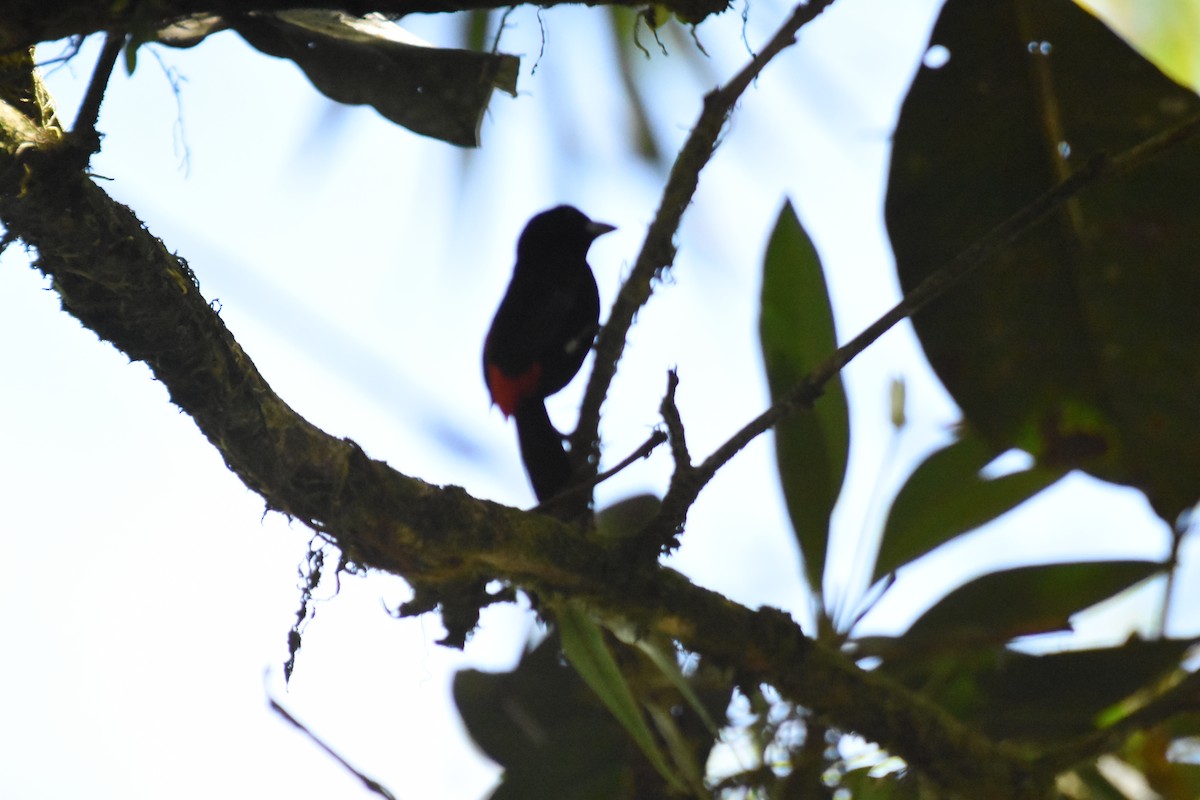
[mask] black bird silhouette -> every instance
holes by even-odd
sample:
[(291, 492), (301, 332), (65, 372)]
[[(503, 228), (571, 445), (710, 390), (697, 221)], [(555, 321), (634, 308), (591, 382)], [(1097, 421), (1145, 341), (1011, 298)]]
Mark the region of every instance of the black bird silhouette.
[(517, 247), (517, 259), (512, 278), (486, 338), (483, 353), (484, 376), (493, 401), (505, 415), (515, 417), (522, 458), (539, 502), (548, 500), (564, 488), (571, 477), (561, 435), (550, 422), (543, 400), (564, 388), (579, 371), (599, 328), (599, 298), (595, 279), (586, 259), (588, 249), (596, 237), (616, 229), (611, 225), (593, 221), (572, 206), (561, 205), (532, 217), (521, 234)]

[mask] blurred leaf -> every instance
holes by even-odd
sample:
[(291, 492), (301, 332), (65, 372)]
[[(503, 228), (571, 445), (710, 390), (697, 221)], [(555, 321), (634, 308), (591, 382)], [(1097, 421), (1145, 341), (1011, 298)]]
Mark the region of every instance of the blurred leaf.
[(1200, 764), (1190, 763), (1175, 753), (1176, 741), (1167, 726), (1159, 726), (1151, 729), (1139, 731), (1127, 740), (1118, 755), (1127, 763), (1145, 777), (1150, 788), (1163, 800), (1194, 800), (1200, 796)]
[(500, 800), (527, 800), (531, 798), (566, 798), (570, 800), (632, 800), (634, 781), (627, 736), (574, 671), (560, 661), (557, 638), (549, 637), (524, 656), (515, 670), (498, 674), (465, 669), (454, 676), (453, 690), (455, 702), (471, 737), (486, 754), (504, 768), (502, 783), (491, 797)]
[(643, 17), (642, 12), (611, 5), (607, 22), (610, 27), (616, 50), (618, 73), (625, 91), (625, 97), (632, 127), (630, 138), (636, 143), (635, 152), (646, 161), (657, 163), (662, 161), (663, 155), (652, 129), (643, 90), (645, 81), (640, 81), (638, 75), (647, 57), (638, 39), (639, 30)]
[(1171, 78), (1194, 89), (1200, 88), (1200, 38), (1195, 35), (1200, 29), (1200, 4), (1195, 0), (1076, 0), (1077, 4), (1095, 14), (1133, 47)]
[(926, 645), (949, 648), (966, 644), (1003, 643), (1015, 637), (1068, 630), (1070, 616), (1117, 594), (1164, 570), (1164, 565), (1155, 561), (1126, 560), (1052, 564), (1022, 567), (986, 574), (954, 590), (916, 620), (901, 638), (915, 647)]
[(1101, 713), (1177, 669), (1186, 652), (1197, 642), (1193, 639), (1147, 641), (1133, 639), (1117, 647), (1032, 655), (1000, 647), (941, 649), (910, 647), (885, 658), (880, 670), (935, 701), (961, 720), (976, 725), (992, 738), (1046, 742), (1096, 731)]
[(137, 51), (143, 42), (137, 40), (132, 36), (127, 39), (123, 48), (124, 64), (127, 75), (133, 75), (136, 69), (137, 61)]
[(338, 11), (310, 9), (238, 17), (233, 26), (252, 46), (268, 54), (293, 60), (323, 94), (340, 103), (371, 105), (385, 117), (413, 131), (462, 146), (473, 147), (479, 145), (479, 128), (494, 87), (515, 95), (519, 60), (514, 56), (426, 46), (389, 19), (376, 15), (357, 18)]
[[(1078, 467), (1105, 479), (1137, 486), (1169, 524), (1200, 496), (1200, 347), (1200, 275), (1195, 254), (1200, 250), (1200, 148), (1182, 145), (1138, 169), (1099, 181), (912, 320), (930, 362), (970, 423), (998, 451), (1017, 446), (1054, 468)], [(895, 137), (885, 214), (902, 287), (908, 290), (1096, 153), (1117, 154), (1200, 111), (1200, 99), (1168, 79), (1093, 17), (1067, 0), (1010, 0), (988, 3), (948, 0), (929, 40), (944, 64), (922, 67), (903, 105)]]
[[(733, 690), (733, 678), (730, 672), (694, 655), (689, 656), (686, 673), (680, 664), (678, 651), (673, 640), (663, 635), (639, 636), (633, 626), (626, 623), (614, 625), (605, 619), (604, 625), (625, 648), (616, 648), (623, 677), (654, 723), (659, 734), (668, 745), (674, 764), (699, 796), (706, 796), (704, 766), (720, 736), (721, 729)], [(685, 713), (684, 703), (693, 713)]]
[(558, 607), (556, 617), (564, 655), (587, 684), (592, 689), (639, 747), (653, 766), (674, 789), (682, 791), (685, 785), (668, 762), (648, 726), (640, 708), (605, 642), (600, 628), (579, 603), (567, 602)]
[(638, 534), (647, 522), (654, 518), (661, 508), (661, 499), (652, 494), (645, 493), (624, 498), (597, 512), (595, 517), (596, 535), (598, 539), (615, 541), (629, 538)]
[(1076, 794), (1084, 800), (1130, 800), (1129, 796), (1115, 787), (1097, 770), (1096, 763), (1092, 763), (1082, 766), (1073, 773), (1081, 781)]
[[(706, 729), (713, 737), (717, 737), (720, 732), (713, 718), (714, 710), (704, 703), (680, 668), (672, 642), (663, 638), (651, 639), (638, 639), (627, 643), (637, 647), (673, 686), (693, 710)], [(727, 700), (727, 691), (722, 699)], [(722, 702), (721, 709), (727, 704)]]
[(181, 48), (193, 47), (214, 33), (227, 29), (228, 25), (225, 19), (219, 15), (205, 12), (171, 20), (168, 24), (157, 29), (150, 38), (166, 45)]
[(960, 433), (961, 438), (926, 458), (914, 471), (899, 491), (887, 516), (872, 582), (944, 544), (997, 518), (1057, 481), (1062, 473), (1044, 468), (1035, 468), (988, 479), (979, 473), (994, 457), (995, 453), (968, 429)]
[(1200, 708), (1190, 708), (1188, 712), (1172, 718), (1167, 724), (1173, 739), (1185, 739), (1196, 740), (1193, 749), (1193, 758), (1200, 762)]
[[(814, 367), (833, 352), (838, 344), (831, 307), (819, 257), (789, 202), (784, 205), (768, 244), (764, 260), (760, 324), (761, 347), (773, 401), (796, 387)], [(776, 455), (784, 496), (802, 555), (808, 583), (815, 596), (820, 597), (828, 544), (830, 519), (845, 477), (849, 443), (849, 415), (840, 375), (829, 382), (812, 410), (792, 414), (775, 428)]]
[(462, 33), (462, 40), (467, 50), (482, 52), (490, 50), (494, 36), (488, 36), (492, 13), (491, 9), (473, 9), (461, 15)]
[(907, 424), (906, 405), (907, 395), (905, 382), (903, 377), (892, 378), (889, 388), (889, 401), (890, 421), (893, 427), (898, 431), (904, 428)]
[(847, 790), (854, 800), (919, 800), (922, 796), (918, 782), (911, 773), (893, 773), (878, 777), (872, 777), (873, 767), (850, 770), (838, 781), (838, 788)]
[[(572, 608), (559, 615), (559, 629), (523, 657), (513, 671), (494, 674), (465, 669), (454, 677), (454, 698), (469, 733), (486, 754), (504, 768), (503, 781), (492, 798), (513, 799), (625, 800), (665, 796), (672, 792), (607, 704), (575, 668), (560, 657), (562, 640), (572, 640), (571, 652), (588, 651), (577, 660), (592, 674), (598, 674), (605, 693), (620, 695), (622, 686), (646, 706), (678, 765), (690, 766), (696, 792), (702, 787), (703, 767), (717, 738), (710, 729), (714, 715), (723, 719), (733, 685), (729, 673), (701, 662), (684, 677), (688, 692), (706, 712), (707, 726), (697, 714), (678, 711), (685, 701), (673, 679), (641, 649), (627, 648), (606, 637), (583, 611)], [(608, 667), (588, 663), (609, 661)], [(564, 619), (569, 635), (562, 637)], [(619, 667), (616, 679), (609, 671)]]

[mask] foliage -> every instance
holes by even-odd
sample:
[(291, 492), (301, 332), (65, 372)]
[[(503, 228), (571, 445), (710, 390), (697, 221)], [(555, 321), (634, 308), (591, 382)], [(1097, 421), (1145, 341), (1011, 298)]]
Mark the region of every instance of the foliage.
[[(404, 476), (298, 418), (271, 390), (203, 297), (192, 273), (84, 174), (96, 131), (76, 130), (64, 141), (24, 55), (1, 108), (0, 212), (10, 235), (35, 248), (67, 311), (153, 369), (246, 485), (341, 548), (349, 564), (392, 571), (410, 580), (416, 596), (401, 613), (441, 612), (451, 644), (462, 644), (485, 606), (527, 591), (553, 630), (508, 673), (463, 672), (454, 696), (474, 740), (506, 770), (493, 797), (828, 796), (838, 792), (869, 798), (1111, 796), (1120, 791), (1110, 766), (1120, 759), (1164, 797), (1194, 797), (1198, 771), (1178, 753), (1197, 737), (1197, 677), (1181, 667), (1193, 640), (1156, 639), (1068, 652), (1028, 652), (1029, 637), (1070, 629), (1072, 617), (1174, 568), (1172, 563), (1091, 560), (1026, 566), (966, 577), (898, 637), (869, 639), (832, 611), (826, 570), (851, 439), (848, 404), (837, 370), (857, 351), (839, 343), (820, 257), (791, 204), (784, 204), (764, 250), (759, 334), (773, 406), (706, 460), (693, 465), (672, 388), (662, 406), (677, 471), (666, 499), (641, 498), (602, 516), (600, 531), (574, 529), (546, 515), (501, 508)], [(875, 544), (860, 551), (874, 589), (852, 602), (868, 607), (889, 590), (891, 576), (1008, 512), (1077, 468), (1141, 489), (1168, 524), (1176, 525), (1200, 494), (1200, 416), (1194, 413), (1200, 362), (1194, 243), (1196, 148), (1186, 146), (1200, 103), (1087, 14), (1065, 0), (948, 1), (898, 122), (886, 208), (900, 282), (908, 290), (948, 281), (944, 267), (1046, 193), (1076, 180), (1003, 243), (979, 247), (970, 273), (914, 317), (924, 349), (966, 418), (954, 441), (926, 458), (895, 492)], [(332, 98), (374, 104), (399, 123), (462, 144), (471, 144), (492, 87), (515, 89), (512, 63), (492, 53), (440, 53), (437, 68), (398, 43), (385, 21), (371, 17), (366, 34), (344, 15), (274, 15), (229, 22), (260, 50), (290, 56)], [(755, 435), (773, 426), (778, 470), (818, 625), (806, 637), (784, 611), (745, 609), (658, 565), (659, 546), (674, 547), (691, 503), (716, 471)], [(826, 4), (801, 5), (741, 73), (706, 99), (705, 112), (674, 167), (660, 214), (605, 335), (620, 339), (674, 255), (673, 233), (740, 93)], [(593, 431), (620, 344), (590, 386), (579, 429)], [(170, 28), (142, 24), (111, 35), (134, 67), (137, 46)], [(1028, 451), (1036, 465), (997, 477), (987, 467), (1012, 446)], [(413, 109), (426, 67), (443, 79), (449, 62), (464, 68)], [(708, 767), (736, 747), (743, 762), (722, 774)], [(174, 44), (195, 44), (217, 28), (203, 25)], [(852, 734), (883, 748), (855, 753)]]
[[(1199, 390), (1193, 341), (1200, 337), (1200, 319), (1191, 310), (1200, 285), (1194, 265), (1193, 184), (1200, 176), (1200, 156), (1193, 147), (1183, 147), (1086, 191), (1000, 253), (975, 278), (913, 320), (929, 360), (974, 427), (994, 448), (1021, 447), (1050, 468), (1082, 468), (1102, 478), (1139, 487), (1169, 525), (1196, 501), (1200, 433), (1193, 400)], [(886, 215), (902, 286), (909, 289), (1012, 212), (1097, 155), (1115, 155), (1197, 113), (1200, 97), (1170, 80), (1094, 18), (1065, 0), (1043, 3), (994, 3), (985, 11), (970, 3), (948, 2), (930, 39), (947, 63), (921, 69), (904, 104), (896, 132)], [(1162, 363), (1178, 364), (1178, 370), (1160, 371)]]
[[(1033, 20), (1018, 4), (993, 4), (996, 20), (965, 3), (948, 2), (930, 47), (946, 48), (950, 58), (920, 71), (899, 125), (888, 208), (902, 278), (911, 287), (1059, 178), (1071, 159), (1121, 150), (1185, 117), (1198, 105), (1112, 34), (1069, 3), (1042, 4)], [(1112, 329), (1084, 323), (1096, 314), (1065, 315), (1079, 290), (1062, 289), (1054, 296), (1047, 281), (1078, 281), (1087, 270), (1108, 269), (1110, 281), (1122, 248), (1137, 250), (1124, 260), (1148, 284), (1139, 290), (1163, 303), (1162, 286), (1188, 287), (1170, 299), (1186, 306), (1200, 297), (1184, 274), (1170, 278), (1134, 269), (1146, 265), (1146, 242), (1123, 244), (1140, 223), (1092, 223), (1108, 235), (1086, 247), (1105, 254), (1092, 264), (1061, 265), (1061, 231), (1079, 231), (1088, 195), (998, 254), (999, 263), (917, 320), (926, 348), (952, 348), (942, 371), (948, 387), (964, 405), (969, 423), (949, 445), (930, 455), (900, 487), (884, 523), (877, 552), (863, 555), (884, 592), (890, 574), (1002, 515), (1059, 480), (1069, 467), (1096, 464), (1060, 445), (1072, 436), (1083, 436), (1074, 399), (1078, 386), (1064, 384), (1090, 354), (1106, 346), (1089, 340)], [(1109, 648), (1034, 655), (1013, 648), (1016, 638), (1070, 629), (1070, 617), (1161, 572), (1158, 562), (1082, 562), (1005, 570), (974, 579), (937, 602), (902, 637), (855, 639), (851, 631), (824, 629), (878, 668), (994, 738), (1050, 750), (1065, 740), (1097, 734), (1136, 708), (1126, 703), (1177, 670), (1193, 641), (1135, 639)], [(837, 339), (819, 257), (790, 205), (785, 205), (771, 236), (764, 260), (761, 337), (768, 378), (775, 400), (803, 381), (836, 346)], [(809, 413), (787, 419), (775, 428), (779, 474), (818, 610), (834, 511), (846, 468), (850, 424), (840, 381), (833, 381)], [(788, 797), (789, 776), (801, 774), (805, 742), (781, 731), (821, 730), (800, 708), (779, 701), (757, 703), (757, 711), (740, 724), (753, 732), (762, 767), (727, 777), (718, 786)], [(1148, 188), (1161, 184), (1180, 159), (1103, 190), (1120, 203), (1102, 206), (1106, 215), (1147, 208), (1150, 193), (1160, 202), (1144, 218), (1184, 218), (1195, 211), (1189, 198)], [(825, 779), (863, 797), (909, 797), (926, 795), (906, 773), (876, 773), (834, 757)], [(1180, 445), (1159, 460), (1179, 489), (1164, 512), (1177, 513), (1196, 496), (1195, 469), (1177, 470), (1180, 455), (1200, 451), (1187, 444), (1197, 417), (1176, 412), (1161, 438)], [(1131, 329), (1178, 344), (1198, 338), (1164, 326), (1160, 333), (1147, 334), (1149, 321), (1131, 312), (1128, 283), (1110, 289)], [(1039, 455), (1038, 463), (1000, 476), (984, 472), (1005, 446), (1023, 445)], [(1025, 424), (1037, 439), (993, 433), (1003, 419), (1027, 403), (1044, 421)], [(1151, 122), (1152, 117), (1123, 105), (1100, 117), (1094, 109), (1118, 87), (1122, 97), (1166, 111), (1169, 117)], [(1195, 394), (1175, 373), (1158, 375), (1165, 388), (1148, 392), (1159, 414), (1166, 392), (1181, 398)], [(1143, 397), (1146, 376), (1106, 379), (1097, 398), (1112, 402), (1112, 386)], [(1169, 760), (1161, 749), (1159, 784), (1181, 779), (1192, 767)], [(1092, 786), (1091, 792), (1115, 791), (1101, 772), (1086, 767), (1077, 779)], [(1113, 448), (1130, 458), (1135, 447), (1153, 447), (1144, 425), (1124, 435), (1137, 444)], [(1028, 150), (1031, 162), (1058, 162), (1059, 175), (1045, 169), (1013, 168), (1016, 154)], [(1183, 254), (1191, 249), (1182, 224), (1171, 225), (1168, 247)], [(1198, 375), (1194, 354), (1176, 346), (1171, 358)], [(1054, 375), (1047, 389), (1013, 382)], [(1133, 360), (1145, 361), (1145, 348), (1120, 345)], [(1106, 139), (1090, 139), (1075, 121), (1104, 132)], [(1138, 474), (1152, 482), (1145, 470), (1115, 468), (1104, 474)], [(1032, 188), (1005, 188), (1012, 181), (1042, 181)], [(1163, 325), (1196, 316), (1167, 312)], [(784, 754), (769, 770), (767, 753)], [(1025, 114), (1026, 133), (1013, 134)], [(1080, 87), (1101, 95), (1088, 101)]]

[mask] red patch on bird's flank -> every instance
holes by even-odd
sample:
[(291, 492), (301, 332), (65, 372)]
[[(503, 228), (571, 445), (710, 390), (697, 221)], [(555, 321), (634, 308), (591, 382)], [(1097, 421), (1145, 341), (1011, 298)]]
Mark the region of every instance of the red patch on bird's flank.
[(507, 418), (512, 416), (523, 401), (535, 395), (541, 374), (541, 364), (535, 364), (525, 372), (515, 376), (508, 375), (495, 365), (489, 365), (487, 371), (487, 383), (494, 404), (498, 406)]

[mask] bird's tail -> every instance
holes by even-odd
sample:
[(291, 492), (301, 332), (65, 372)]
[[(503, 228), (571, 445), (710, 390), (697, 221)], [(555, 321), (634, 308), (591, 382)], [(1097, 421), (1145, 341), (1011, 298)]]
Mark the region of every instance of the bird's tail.
[(514, 413), (521, 455), (538, 501), (545, 502), (566, 488), (570, 479), (570, 463), (560, 434), (549, 419), (544, 402), (535, 399), (526, 403)]

